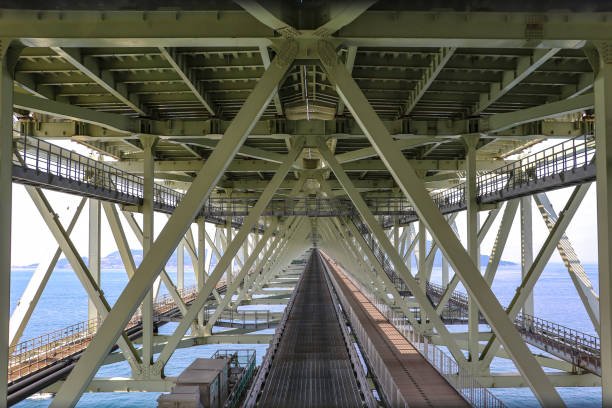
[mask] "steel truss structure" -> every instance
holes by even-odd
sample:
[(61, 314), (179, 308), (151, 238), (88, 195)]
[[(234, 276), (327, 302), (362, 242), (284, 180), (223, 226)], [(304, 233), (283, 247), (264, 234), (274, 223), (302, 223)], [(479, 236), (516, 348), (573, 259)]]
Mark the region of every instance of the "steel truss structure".
[[(360, 1), (303, 2), (299, 7), (278, 1), (236, 0), (232, 3), (179, 1), (175, 11), (137, 2), (126, 7), (122, 0), (109, 1), (108, 10), (91, 10), (79, 1), (66, 11), (62, 0), (51, 0), (39, 11), (9, 0), (0, 17), (0, 271), (0, 389), (0, 408), (7, 406), (24, 367), (44, 352), (21, 337), (61, 255), (66, 257), (89, 298), (89, 320), (44, 341), (65, 344), (79, 338), (78, 358), (62, 375), (33, 388), (57, 392), (51, 407), (72, 407), (86, 391), (167, 391), (173, 386), (163, 369), (177, 348), (216, 343), (269, 342), (273, 336), (245, 333), (278, 323), (278, 315), (248, 318), (236, 309), (243, 304), (287, 304), (301, 272), (290, 264), (310, 247), (319, 247), (332, 257), (413, 342), (446, 346), (458, 372), (472, 374), (483, 387), (529, 387), (542, 406), (563, 406), (558, 386), (601, 386), (604, 406), (612, 405), (612, 188), (612, 99), (612, 8), (598, 3), (561, 1), (553, 12), (538, 4), (513, 6), (494, 0), (480, 2), (476, 13), (470, 1), (437, 10), (424, 2)], [(15, 310), (9, 317), (12, 183), (23, 184), (57, 244), (57, 250), (37, 268)], [(533, 289), (556, 248), (598, 336), (590, 336), (535, 317)], [(599, 271), (599, 295), (593, 288), (565, 231), (592, 184), (597, 184)], [(521, 224), (521, 285), (507, 308), (490, 291), (514, 220)], [(112, 309), (101, 290), (100, 240), (105, 218), (130, 279)], [(69, 224), (61, 223), (45, 193), (49, 189), (83, 197)], [(70, 234), (88, 204), (88, 264), (78, 252)], [(126, 360), (132, 369), (130, 379), (95, 378), (100, 365)], [(532, 198), (549, 232), (542, 248), (534, 248)], [(487, 269), (480, 271), (480, 245), (501, 215)], [(98, 152), (105, 161), (84, 157), (53, 143), (70, 139)], [(511, 359), (520, 373), (496, 375), (489, 371), (493, 357)], [(136, 267), (126, 233), (126, 224), (143, 246), (143, 261)], [(566, 204), (551, 203), (546, 192), (569, 187), (573, 189)], [(191, 259), (197, 287), (185, 288), (184, 250)], [(430, 283), (435, 255), (442, 252), (442, 286)], [(466, 247), (459, 240), (455, 219), (464, 210), (467, 216)], [(179, 322), (172, 335), (158, 336), (155, 327), (167, 321)], [(165, 271), (167, 261), (178, 250), (177, 282)], [(156, 210), (169, 216), (158, 237), (153, 235)], [(538, 150), (539, 141), (560, 138), (558, 146)], [(467, 323), (468, 332), (449, 332), (447, 324)], [(548, 351), (557, 358), (532, 354), (527, 343)], [(215, 324), (234, 330), (212, 335)], [(563, 373), (546, 374), (542, 367), (559, 369)], [(538, 154), (523, 154), (534, 144)], [(158, 297), (162, 283), (169, 295)], [(467, 293), (454, 290), (461, 282)], [(478, 330), (486, 322), (491, 331)]]

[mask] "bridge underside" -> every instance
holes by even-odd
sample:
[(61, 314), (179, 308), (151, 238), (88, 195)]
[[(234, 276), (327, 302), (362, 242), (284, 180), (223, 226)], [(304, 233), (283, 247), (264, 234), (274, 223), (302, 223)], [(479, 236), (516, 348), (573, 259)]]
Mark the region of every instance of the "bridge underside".
[[(54, 256), (40, 263), (13, 313), (0, 318), (0, 408), (43, 388), (57, 393), (51, 407), (73, 407), (85, 391), (167, 390), (173, 385), (163, 370), (176, 349), (201, 344), (271, 341), (273, 336), (255, 332), (282, 324), (282, 315), (259, 309), (248, 315), (238, 306), (287, 304), (302, 272), (298, 265), (309, 248), (321, 248), (405, 340), (436, 368), (435, 357), (448, 359), (455, 372), (444, 377), (453, 387), (464, 374), (486, 397), (486, 387), (529, 387), (542, 406), (564, 406), (556, 386), (601, 386), (604, 406), (612, 405), (611, 205), (612, 150), (607, 142), (612, 129), (612, 6), (590, 1), (557, 1), (552, 11), (546, 5), (495, 1), (455, 2), (452, 8), (436, 8), (439, 2), (351, 1), (312, 2), (250, 1), (105, 2), (105, 10), (92, 10), (86, 2), (47, 1), (39, 5), (7, 0), (0, 11), (0, 270), (11, 270), (12, 184), (23, 184), (58, 246)], [(63, 350), (78, 337), (79, 345), (54, 360), (22, 335), (60, 256), (65, 256), (89, 296), (88, 322), (76, 324), (60, 342)], [(592, 336), (534, 316), (533, 289), (554, 251), (558, 251), (592, 324)], [(597, 184), (599, 271), (599, 294), (594, 290), (565, 231), (593, 182)], [(522, 280), (511, 303), (502, 306), (491, 289), (514, 221), (520, 223)], [(130, 281), (111, 308), (100, 286), (104, 279), (100, 262), (101, 219), (106, 218)], [(46, 193), (47, 189), (82, 197), (70, 223), (60, 221)], [(79, 254), (70, 235), (87, 203), (89, 254)], [(132, 376), (119, 381), (94, 376), (102, 364), (126, 360)], [(548, 236), (541, 247), (534, 247), (532, 199), (546, 225)], [(486, 269), (480, 267), (480, 246), (494, 224), (499, 225)], [(491, 375), (493, 357), (510, 358), (519, 373)], [(10, 273), (0, 277), (0, 309), (10, 310)], [(126, 234), (126, 226), (141, 242), (144, 257), (137, 267)], [(197, 285), (185, 288), (184, 251), (190, 255)], [(551, 203), (547, 192), (564, 188), (572, 189), (567, 203)], [(430, 281), (437, 254), (441, 254), (442, 285)], [(177, 281), (166, 272), (167, 261), (178, 250)], [(179, 323), (171, 335), (157, 336), (156, 327), (169, 321)], [(168, 220), (155, 238), (154, 212), (166, 213)], [(467, 215), (466, 231), (458, 231), (455, 221), (459, 213)], [(451, 324), (467, 324), (466, 332), (449, 332)], [(527, 343), (548, 353), (534, 355)], [(230, 329), (213, 335), (214, 326)], [(159, 296), (161, 284), (169, 294)]]

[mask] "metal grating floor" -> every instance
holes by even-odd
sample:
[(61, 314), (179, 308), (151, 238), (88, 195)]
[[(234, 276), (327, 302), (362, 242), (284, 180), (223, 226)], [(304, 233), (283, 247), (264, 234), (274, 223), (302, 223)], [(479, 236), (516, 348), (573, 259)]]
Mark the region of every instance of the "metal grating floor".
[(364, 405), (338, 321), (334, 309), (331, 296), (325, 282), (320, 256), (311, 256), (295, 299), (293, 308), (288, 318), (287, 324), (257, 405), (259, 407), (359, 407)]

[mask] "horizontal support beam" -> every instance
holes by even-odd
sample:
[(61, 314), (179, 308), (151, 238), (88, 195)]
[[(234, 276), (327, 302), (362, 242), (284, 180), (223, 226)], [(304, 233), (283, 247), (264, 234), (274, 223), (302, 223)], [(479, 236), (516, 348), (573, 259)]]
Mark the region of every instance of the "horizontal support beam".
[[(16, 92), (14, 98), (14, 105), (22, 109), (87, 123), (87, 126), (52, 122), (43, 122), (32, 130), (32, 135), (40, 137), (97, 141), (109, 141), (128, 138), (137, 139), (138, 133), (150, 133), (158, 136), (162, 139), (178, 141), (184, 143), (196, 143), (208, 139), (219, 140), (231, 122), (218, 119), (200, 121), (186, 120), (163, 121), (159, 120), (131, 118), (123, 115), (103, 112)], [(571, 98), (513, 112), (490, 115), (486, 118), (476, 119), (480, 132), (495, 132), (495, 138), (571, 137), (573, 131), (580, 130), (582, 122), (541, 122), (536, 126), (518, 126), (525, 123), (537, 121), (550, 117), (588, 108), (593, 106), (593, 94), (585, 94)], [(351, 118), (340, 118), (322, 122), (318, 121), (298, 120), (294, 121), (281, 119), (258, 120), (249, 135), (252, 139), (267, 138), (285, 140), (287, 136), (308, 135), (331, 137), (342, 139), (361, 138), (365, 137), (357, 122)], [(471, 120), (462, 119), (426, 120), (398, 119), (382, 121), (385, 127), (395, 139), (405, 139), (411, 142), (420, 137), (435, 137), (439, 141), (445, 141), (444, 137), (455, 137), (469, 132)], [(519, 127), (508, 131), (515, 126)]]
[(525, 123), (546, 119), (552, 117), (594, 108), (594, 95), (590, 93), (563, 100), (542, 105), (513, 112), (495, 114), (480, 120), (480, 131), (491, 132), (500, 132), (515, 126)]
[[(547, 377), (554, 387), (601, 387), (601, 378), (593, 374), (587, 373), (583, 374), (563, 373), (547, 373)], [(521, 375), (513, 373), (504, 374), (503, 373), (486, 376), (478, 376), (474, 379), (482, 386), (488, 388), (523, 388), (528, 386)]]
[(239, 335), (237, 334), (233, 335), (215, 334), (215, 335), (203, 337), (201, 344), (269, 344), (273, 337), (273, 334), (249, 334)]
[[(198, 172), (203, 166), (205, 162), (197, 160), (182, 160), (178, 161), (166, 160), (155, 162), (155, 172), (165, 173), (176, 172)], [(227, 167), (226, 172), (275, 172), (279, 166), (279, 164), (261, 160), (243, 160), (235, 160)], [(416, 170), (454, 171), (460, 171), (465, 169), (465, 160), (409, 160)], [(386, 172), (388, 171), (383, 162), (377, 159), (367, 159), (346, 163), (342, 165), (343, 169), (348, 172), (377, 171)], [(137, 160), (125, 160), (112, 163), (114, 168), (115, 167), (133, 174), (142, 174), (143, 170), (142, 162)], [(507, 164), (513, 162), (504, 160), (477, 160), (476, 164), (477, 170), (494, 170)]]
[[(106, 378), (94, 377), (84, 392), (171, 392), (176, 383), (177, 377), (166, 377), (162, 379), (148, 379), (150, 380), (116, 377)], [(63, 380), (57, 382), (43, 390), (44, 393), (57, 393), (65, 381)]]
[[(133, 11), (3, 10), (0, 37), (20, 38), (26, 45), (39, 47), (58, 46), (72, 47), (117, 46), (185, 47), (256, 46), (270, 43), (270, 39), (275, 37), (275, 30), (255, 18), (245, 10), (226, 10), (181, 12), (173, 11)], [(533, 20), (533, 11), (529, 9), (524, 12), (496, 12), (414, 11), (407, 7), (403, 9), (367, 11), (336, 33), (338, 40), (348, 45), (370, 47), (374, 46), (397, 47), (444, 47), (578, 48), (587, 40), (607, 40), (612, 29), (611, 20), (600, 18), (600, 13), (559, 11), (538, 14), (539, 20), (534, 29), (524, 22)], [(526, 31), (532, 30), (537, 40), (526, 40)], [(316, 16), (320, 20), (325, 21), (323, 16)]]

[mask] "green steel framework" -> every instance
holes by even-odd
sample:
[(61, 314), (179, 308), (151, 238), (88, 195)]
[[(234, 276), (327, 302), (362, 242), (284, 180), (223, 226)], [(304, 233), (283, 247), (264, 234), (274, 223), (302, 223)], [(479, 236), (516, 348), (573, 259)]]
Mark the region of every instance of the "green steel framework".
[[(56, 255), (37, 270), (13, 316), (8, 316), (10, 273), (2, 273), (0, 336), (0, 407), (6, 405), (7, 349), (18, 341), (61, 253), (67, 257), (90, 297), (89, 318), (103, 317), (103, 324), (70, 376), (61, 385), (51, 406), (73, 406), (86, 390), (165, 390), (168, 386), (162, 369), (176, 348), (199, 342), (230, 341), (211, 334), (211, 327), (225, 308), (235, 308), (287, 272), (286, 265), (311, 245), (321, 246), (349, 266), (356, 279), (376, 290), (381, 298), (406, 314), (417, 306), (430, 320), (414, 325), (431, 340), (447, 347), (459, 365), (477, 374), (481, 383), (499, 386), (529, 386), (543, 406), (564, 405), (554, 386), (602, 384), (603, 405), (612, 404), (612, 328), (609, 183), (610, 164), (607, 132), (612, 132), (609, 99), (612, 95), (612, 8), (589, 3), (546, 10), (534, 5), (513, 8), (496, 1), (481, 2), (480, 11), (431, 9), (417, 1), (413, 6), (390, 1), (316, 2), (290, 7), (278, 2), (237, 1), (221, 5), (214, 2), (158, 9), (124, 10), (120, 0), (105, 10), (89, 10), (77, 3), (74, 10), (62, 10), (63, 2), (50, 2), (45, 10), (25, 10), (18, 3), (0, 11), (0, 211), (0, 270), (10, 271), (13, 135), (28, 135), (50, 140), (71, 139), (117, 160), (113, 166), (144, 177), (142, 204), (122, 207), (123, 221), (115, 204), (89, 199), (89, 265), (84, 264), (69, 235), (85, 202), (84, 198), (69, 227), (61, 225), (42, 189), (29, 185), (28, 191), (59, 245)], [(581, 267), (565, 231), (590, 184), (578, 185), (559, 216), (543, 191), (533, 196), (550, 232), (542, 248), (533, 248), (530, 196), (491, 206), (477, 203), (476, 179), (481, 172), (501, 167), (512, 156), (548, 138), (568, 138), (594, 132), (596, 148), (600, 292), (598, 296)], [(532, 355), (510, 320), (521, 310), (533, 314), (533, 287), (555, 248), (560, 252), (601, 343), (601, 380), (588, 373), (573, 374), (571, 363)], [(355, 227), (344, 218), (260, 217), (271, 200), (292, 197), (342, 197), (347, 195), (413, 297), (403, 299)], [(490, 289), (511, 226), (520, 204), (523, 282), (513, 304), (505, 311)], [(100, 225), (103, 209), (131, 280), (111, 310), (99, 288)], [(209, 197), (249, 198), (257, 202), (234, 229), (230, 216), (212, 239), (198, 211)], [(467, 249), (457, 239), (453, 216), (445, 217), (432, 202), (431, 194), (466, 181)], [(163, 282), (184, 316), (174, 334), (160, 342), (152, 331), (152, 302)], [(363, 199), (405, 196), (415, 209), (419, 222), (383, 226)], [(172, 282), (163, 267), (177, 246), (190, 252), (200, 292), (188, 308), (180, 299), (184, 270), (180, 261), (178, 282)], [(469, 294), (469, 332), (452, 334), (438, 316), (460, 281)], [(157, 239), (153, 238), (154, 179), (185, 193)], [(446, 290), (437, 306), (430, 303), (424, 290), (437, 248), (444, 254)], [(120, 382), (94, 377), (99, 366), (112, 358), (129, 360), (133, 377)], [(503, 215), (487, 271), (478, 271), (479, 246), (499, 213)], [(142, 308), (144, 332), (139, 350), (121, 332), (138, 306)], [(501, 380), (488, 371), (494, 355), (512, 359), (521, 374)], [(125, 220), (141, 241), (145, 255), (140, 267), (134, 265), (124, 231)], [(202, 311), (211, 293), (219, 306), (207, 322)], [(488, 320), (492, 333), (478, 332), (479, 312)], [(223, 275), (229, 288), (222, 298), (214, 288)], [(420, 262), (416, 272), (406, 260), (414, 250)], [(568, 374), (546, 375), (541, 366), (559, 368)], [(216, 254), (218, 262), (212, 269), (204, 248)], [(426, 234), (430, 235), (436, 247), (426, 254)], [(135, 219), (133, 211), (144, 214), (142, 228)], [(478, 214), (488, 210), (490, 214), (481, 225)], [(107, 356), (116, 343), (121, 351)], [(448, 263), (457, 274), (450, 280)], [(477, 341), (489, 341), (482, 351)], [(232, 271), (235, 258), (241, 270)], [(262, 222), (264, 230), (252, 230)]]

